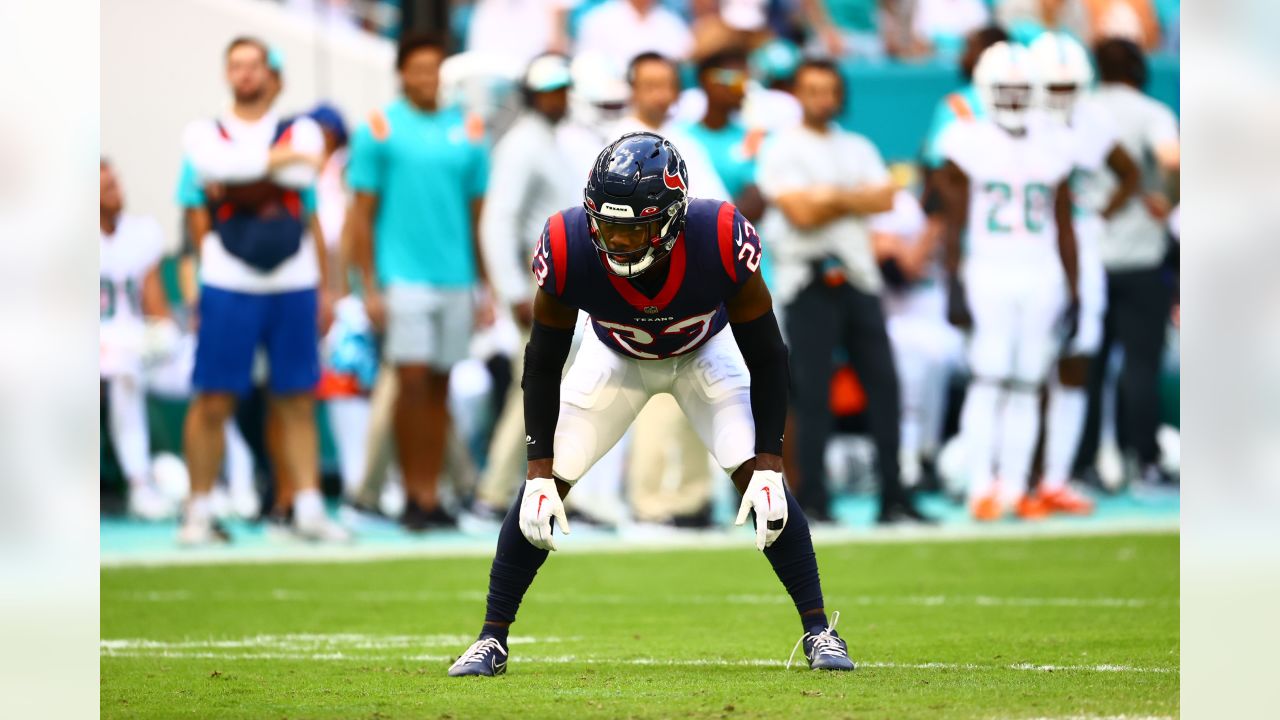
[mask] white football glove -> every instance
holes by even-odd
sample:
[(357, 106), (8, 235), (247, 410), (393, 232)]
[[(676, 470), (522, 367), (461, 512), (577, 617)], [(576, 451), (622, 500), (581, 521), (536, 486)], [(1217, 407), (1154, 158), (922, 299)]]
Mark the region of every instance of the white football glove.
[(776, 540), (784, 528), (788, 518), (788, 512), (782, 474), (774, 471), (757, 470), (753, 473), (752, 478), (743, 496), (735, 525), (744, 525), (750, 510), (755, 509), (756, 529), (756, 547), (762, 551)]
[(520, 508), (520, 528), (522, 533), (531, 544), (538, 548), (553, 551), (557, 549), (552, 536), (551, 520), (553, 516), (562, 533), (567, 535), (570, 531), (564, 507), (554, 480), (546, 478), (534, 478), (526, 481), (525, 489)]

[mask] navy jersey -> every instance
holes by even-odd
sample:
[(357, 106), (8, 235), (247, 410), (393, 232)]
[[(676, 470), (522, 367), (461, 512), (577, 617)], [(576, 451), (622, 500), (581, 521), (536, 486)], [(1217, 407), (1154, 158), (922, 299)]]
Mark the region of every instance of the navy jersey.
[(588, 217), (580, 206), (557, 213), (547, 221), (534, 253), (532, 268), (539, 287), (568, 305), (589, 313), (594, 331), (607, 346), (625, 356), (642, 359), (662, 359), (694, 351), (726, 326), (728, 321), (725, 303), (759, 268), (761, 260), (760, 240), (753, 226), (728, 202), (694, 198), (689, 204), (685, 228), (670, 253), (666, 281), (651, 298), (626, 279), (608, 273), (591, 238)]

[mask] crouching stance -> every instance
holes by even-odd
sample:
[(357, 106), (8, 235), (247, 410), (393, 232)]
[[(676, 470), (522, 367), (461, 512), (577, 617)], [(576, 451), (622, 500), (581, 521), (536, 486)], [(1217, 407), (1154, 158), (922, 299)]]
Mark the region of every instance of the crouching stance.
[[(788, 385), (787, 356), (766, 286), (757, 273), (761, 258), (760, 241), (753, 226), (729, 203), (689, 198), (686, 166), (676, 148), (660, 135), (645, 132), (626, 134), (601, 152), (589, 176), (583, 204), (550, 217), (535, 249), (532, 268), (540, 289), (535, 297), (533, 330), (526, 350), (523, 386), (528, 453), (528, 478), (502, 526), (491, 571), (486, 616), (478, 639), (449, 669), (450, 676), (502, 674), (508, 665), (508, 630), (540, 566), (556, 547), (552, 522), (563, 535), (570, 531), (561, 500), (577, 480), (615, 444), (653, 394), (670, 393), (743, 496), (736, 523), (754, 515), (757, 542), (796, 605), (805, 633), (801, 641), (811, 668), (852, 670), (845, 643), (827, 620), (808, 522), (783, 481), (781, 454)], [(573, 364), (561, 381), (579, 309), (590, 315), (589, 327)]]

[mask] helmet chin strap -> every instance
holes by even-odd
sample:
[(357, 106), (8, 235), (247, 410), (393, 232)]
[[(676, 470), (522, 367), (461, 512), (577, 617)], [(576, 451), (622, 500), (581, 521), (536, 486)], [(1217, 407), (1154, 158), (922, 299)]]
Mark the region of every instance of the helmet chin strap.
[(616, 263), (609, 254), (605, 253), (605, 260), (612, 272), (619, 276), (629, 278), (640, 274), (651, 267), (656, 260), (656, 256), (653, 248), (649, 248), (643, 257), (638, 261), (634, 263)]

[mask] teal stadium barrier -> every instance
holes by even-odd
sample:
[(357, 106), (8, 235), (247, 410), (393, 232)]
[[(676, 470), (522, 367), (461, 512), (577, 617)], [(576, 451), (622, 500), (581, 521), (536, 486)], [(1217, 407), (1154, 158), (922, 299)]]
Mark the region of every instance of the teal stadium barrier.
[[(845, 62), (842, 68), (849, 92), (845, 111), (839, 122), (846, 128), (867, 136), (879, 149), (887, 161), (910, 161), (918, 158), (922, 142), (939, 99), (961, 86), (962, 80), (954, 64), (939, 62), (904, 63), (900, 62), (869, 63), (865, 62)], [(1155, 55), (1149, 58), (1150, 74), (1149, 93), (1178, 113), (1180, 108), (1179, 61), (1177, 55)]]

